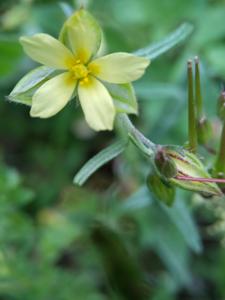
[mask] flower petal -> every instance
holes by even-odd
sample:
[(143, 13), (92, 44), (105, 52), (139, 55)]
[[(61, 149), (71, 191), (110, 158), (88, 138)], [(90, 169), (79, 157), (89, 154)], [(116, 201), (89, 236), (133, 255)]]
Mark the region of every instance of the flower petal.
[(98, 58), (90, 63), (89, 67), (94, 75), (103, 80), (112, 83), (120, 84), (125, 83), (131, 82), (141, 77), (144, 73), (147, 66), (149, 65), (150, 61), (149, 59), (143, 57), (139, 57), (131, 54), (125, 53), (119, 52), (121, 53), (115, 53), (111, 54)]
[(64, 73), (59, 75), (49, 80), (40, 87), (35, 93), (32, 100), (32, 107), (30, 113), (31, 116), (34, 117), (47, 118), (52, 116), (59, 112), (68, 102), (72, 95), (76, 85), (76, 81), (72, 80), (71, 76), (69, 72)]
[(90, 127), (97, 131), (102, 130), (113, 130), (113, 124), (115, 116), (115, 109), (112, 98), (103, 84), (93, 77), (90, 77), (90, 82), (86, 84), (79, 84), (78, 88), (78, 92), (79, 98), (82, 108), (84, 112), (85, 118)]
[(92, 56), (96, 54), (100, 46), (102, 34), (101, 29), (99, 25), (95, 19), (84, 9), (80, 9), (73, 15), (67, 20), (60, 34), (60, 39), (63, 43), (71, 48), (78, 59), (80, 59), (85, 64)]
[(70, 62), (74, 59), (73, 55), (70, 50), (66, 48), (63, 44), (56, 39), (51, 36), (47, 34), (41, 34), (36, 34), (30, 37), (21, 37), (20, 40), (24, 50), (33, 60), (38, 62), (44, 65), (58, 69), (67, 69)]

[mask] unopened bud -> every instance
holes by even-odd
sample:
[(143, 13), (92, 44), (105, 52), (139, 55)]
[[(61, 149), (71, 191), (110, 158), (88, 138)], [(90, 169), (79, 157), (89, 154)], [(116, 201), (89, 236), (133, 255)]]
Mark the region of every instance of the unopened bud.
[(156, 153), (154, 162), (157, 169), (161, 176), (168, 178), (174, 177), (177, 173), (176, 165), (175, 164), (173, 160), (169, 157), (164, 149), (160, 146), (159, 146)]
[(169, 184), (169, 182), (164, 181), (156, 174), (150, 174), (147, 178), (147, 186), (152, 194), (159, 200), (165, 204), (169, 206), (170, 206), (173, 204), (175, 197), (175, 189), (173, 185)]
[(198, 120), (197, 127), (198, 140), (199, 144), (204, 145), (208, 144), (212, 136), (212, 129), (210, 121), (205, 117), (202, 117), (202, 118)]
[(217, 112), (218, 115), (221, 120), (225, 120), (225, 91), (222, 91), (218, 99)]
[(216, 195), (219, 196), (221, 195), (221, 192), (217, 185), (213, 182), (208, 182), (207, 179), (210, 181), (211, 178), (209, 174), (205, 169), (202, 163), (197, 156), (190, 152), (184, 149), (179, 148), (175, 149), (170, 147), (164, 147), (163, 150), (166, 156), (171, 159), (168, 161), (172, 161), (176, 167), (177, 172), (175, 176), (167, 179), (169, 182), (178, 186), (184, 189), (206, 194), (212, 196)]

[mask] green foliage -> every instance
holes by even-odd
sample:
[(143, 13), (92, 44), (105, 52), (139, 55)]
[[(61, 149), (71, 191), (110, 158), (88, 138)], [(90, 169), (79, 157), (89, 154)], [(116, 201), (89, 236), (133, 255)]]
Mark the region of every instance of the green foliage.
[(182, 41), (186, 39), (192, 31), (193, 29), (193, 25), (184, 23), (175, 31), (166, 37), (166, 38), (159, 42), (144, 48), (136, 51), (135, 54), (138, 55), (146, 57), (150, 59), (154, 59), (166, 52), (175, 46), (176, 46)]
[(170, 206), (174, 203), (175, 193), (175, 188), (167, 182), (166, 181), (164, 182), (158, 175), (154, 174), (150, 174), (147, 178), (147, 182), (146, 183), (150, 191), (154, 194), (156, 198), (164, 203), (169, 206)]
[(126, 299), (145, 299), (149, 298), (151, 293), (149, 287), (147, 287), (147, 283), (148, 282), (144, 283), (141, 271), (138, 266), (135, 259), (129, 252), (118, 233), (112, 230), (112, 229), (101, 223), (96, 223), (92, 230), (91, 235), (93, 242), (97, 246), (103, 261), (106, 273), (113, 288)]
[(128, 83), (129, 84), (112, 84), (106, 83), (105, 85), (107, 88), (114, 101), (116, 108), (119, 113), (129, 113), (136, 114), (138, 113), (138, 109), (136, 96), (132, 84)]
[[(7, 300), (71, 300), (107, 300), (137, 299), (170, 300), (216, 300), (225, 298), (224, 200), (205, 199), (190, 192), (185, 192), (178, 189), (172, 206), (164, 205), (172, 200), (167, 193), (160, 202), (157, 192), (142, 185), (150, 171), (146, 159), (140, 156), (132, 144), (125, 148), (125, 141), (116, 141), (113, 134), (105, 133), (96, 135), (85, 126), (80, 108), (71, 102), (60, 114), (48, 120), (38, 120), (29, 118), (26, 106), (12, 104), (4, 100), (21, 77), (34, 67), (25, 57), (18, 42), (18, 36), (41, 32), (46, 32), (56, 37), (73, 4), (78, 8), (82, 1), (64, 1), (63, 5), (57, 1), (21, 1), (4, 1), (0, 4), (1, 24), (0, 45), (1, 65), (0, 74), (0, 177), (0, 298)], [(103, 28), (105, 44), (102, 50), (107, 52), (122, 51), (134, 52), (138, 49), (153, 59), (145, 77), (134, 84), (136, 97), (131, 86), (123, 85), (116, 89), (112, 85), (110, 90), (119, 111), (137, 112), (136, 98), (141, 118), (134, 117), (138, 127), (157, 144), (183, 144), (186, 139), (186, 79), (185, 66), (186, 60), (196, 55), (201, 58), (203, 97), (207, 115), (215, 115), (216, 101), (219, 95), (219, 86), (224, 79), (225, 69), (223, 54), (225, 46), (224, 1), (193, 0), (189, 1), (122, 0), (84, 1)], [(42, 73), (43, 69), (39, 68), (21, 80), (8, 99), (30, 105), (32, 94), (40, 84), (52, 75), (52, 70)], [(218, 144), (219, 137), (218, 122), (214, 121), (213, 143)], [(86, 182), (82, 189), (71, 183), (75, 172), (75, 182), (80, 185)], [(200, 150), (203, 156), (206, 150)]]
[(77, 174), (74, 179), (74, 183), (79, 185), (83, 185), (90, 176), (103, 165), (119, 155), (121, 153), (124, 151), (127, 144), (127, 141), (121, 140), (122, 141), (118, 141), (104, 149), (95, 156), (90, 159), (82, 168)]
[(11, 74), (17, 70), (18, 66), (21, 61), (22, 57), (22, 50), (19, 45), (17, 39), (14, 37), (10, 37), (6, 35), (1, 34), (0, 37), (0, 46), (1, 60), (0, 77), (3, 77), (8, 75)]

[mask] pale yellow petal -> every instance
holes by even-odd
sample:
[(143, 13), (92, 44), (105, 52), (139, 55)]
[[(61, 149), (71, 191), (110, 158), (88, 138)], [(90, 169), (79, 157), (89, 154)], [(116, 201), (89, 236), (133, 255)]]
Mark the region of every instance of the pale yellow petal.
[(125, 53), (119, 52), (121, 53), (115, 53), (111, 54), (98, 58), (90, 63), (89, 66), (90, 69), (94, 75), (103, 80), (112, 83), (121, 84), (131, 82), (136, 80), (142, 76), (150, 62), (150, 60), (146, 58), (136, 56), (131, 54)]
[(68, 102), (70, 100), (74, 90), (76, 86), (76, 81), (72, 80), (71, 76), (69, 72), (64, 73), (59, 75), (49, 80), (40, 87), (35, 93), (32, 99), (32, 105), (31, 109), (30, 114), (33, 117), (47, 118), (52, 116), (59, 112)]
[(100, 46), (101, 42), (102, 34), (101, 29), (99, 25), (96, 21), (88, 12), (83, 9), (81, 9), (74, 14), (67, 22), (65, 25), (64, 33), (65, 31), (68, 36), (68, 42), (73, 51), (77, 58), (81, 60), (85, 64), (92, 56), (96, 54)]
[(111, 97), (104, 85), (95, 78), (91, 77), (89, 84), (79, 84), (78, 88), (78, 92), (79, 98), (86, 120), (90, 127), (97, 131), (102, 130), (112, 130), (115, 116), (115, 108)]
[(20, 43), (22, 44), (23, 48), (27, 55), (31, 57), (33, 60), (38, 62), (44, 65), (58, 69), (67, 69), (71, 61), (74, 60), (74, 57), (70, 50), (65, 47), (61, 42), (51, 36), (47, 34), (41, 34), (36, 34), (30, 37), (24, 37), (26, 36), (20, 38)]

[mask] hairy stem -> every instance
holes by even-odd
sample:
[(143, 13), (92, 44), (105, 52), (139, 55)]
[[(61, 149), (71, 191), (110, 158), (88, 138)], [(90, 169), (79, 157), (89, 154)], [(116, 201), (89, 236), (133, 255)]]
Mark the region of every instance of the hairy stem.
[(117, 124), (121, 131), (125, 132), (136, 146), (145, 154), (150, 157), (154, 154), (156, 149), (156, 145), (142, 134), (133, 124), (127, 115), (127, 114), (122, 113), (118, 115), (117, 120)]

